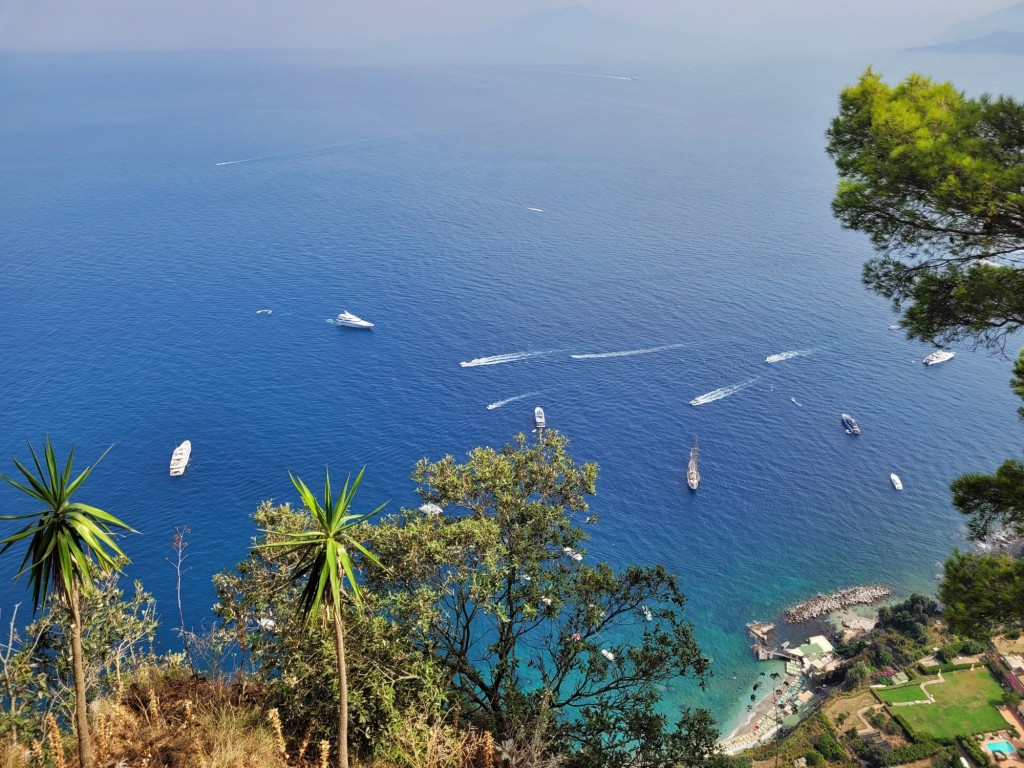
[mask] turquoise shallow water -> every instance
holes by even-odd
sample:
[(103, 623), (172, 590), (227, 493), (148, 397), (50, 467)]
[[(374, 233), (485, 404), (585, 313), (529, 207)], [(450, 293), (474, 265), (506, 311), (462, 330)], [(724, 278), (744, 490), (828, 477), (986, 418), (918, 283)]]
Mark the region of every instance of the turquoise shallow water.
[[(118, 513), (143, 533), (125, 540), (137, 575), (172, 614), (175, 575), (166, 561), (175, 524), (192, 529), (185, 618), (197, 626), (209, 620), (210, 574), (243, 558), (253, 530), (249, 516), (262, 498), (294, 499), (287, 471), (313, 481), (328, 463), (337, 474), (367, 466), (363, 501), (417, 502), (408, 474), (416, 460), (498, 443), (531, 426), (533, 406), (544, 405), (549, 425), (569, 435), (577, 458), (600, 462), (597, 526), (587, 556), (623, 564), (664, 562), (680, 575), (704, 649), (714, 658), (716, 675), (707, 692), (675, 691), (669, 701), (707, 705), (726, 719), (746, 697), (759, 669), (748, 653), (744, 625), (815, 593), (856, 583), (885, 581), (900, 593), (934, 589), (935, 564), (962, 542), (960, 521), (948, 501), (948, 482), (961, 471), (990, 470), (1022, 444), (1005, 361), (961, 350), (954, 361), (928, 369), (919, 362), (930, 349), (886, 329), (895, 317), (858, 280), (868, 243), (839, 229), (828, 211), (835, 173), (821, 147), (838, 91), (866, 61), (665, 68), (602, 65), (593, 72), (637, 76), (638, 81), (585, 77), (524, 67), (367, 67), (318, 56), (133, 54), (81, 56), (5, 55), (0, 72), (0, 160), (8, 178), (0, 192), (4, 278), (0, 285), (0, 456), (25, 456), (24, 439), (75, 442), (84, 462), (115, 446), (89, 483), (88, 500)], [(969, 89), (1021, 90), (998, 64), (970, 58), (875, 61), (887, 76), (922, 67)], [(0, 565), (0, 611), (25, 598), (10, 557)], [(185, 437), (193, 443), (192, 465), (182, 479), (166, 476), (171, 449)], [(324, 322), (345, 308), (378, 324), (372, 333), (346, 332)], [(695, 495), (685, 487), (685, 465), (694, 437), (700, 439), (703, 482)], [(838, 422), (843, 410), (856, 415), (864, 434), (851, 439)], [(729, 395), (695, 408), (692, 398), (750, 382)], [(15, 493), (0, 490), (3, 508), (23, 510)], [(770, 365), (766, 356), (798, 349), (807, 353)], [(895, 494), (887, 476), (898, 471), (907, 490)]]

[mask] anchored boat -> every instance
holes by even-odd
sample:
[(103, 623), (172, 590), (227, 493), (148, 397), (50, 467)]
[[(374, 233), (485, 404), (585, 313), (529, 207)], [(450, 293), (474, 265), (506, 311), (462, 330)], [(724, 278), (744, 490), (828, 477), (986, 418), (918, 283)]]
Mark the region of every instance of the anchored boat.
[(841, 420), (844, 426), (846, 433), (852, 435), (857, 436), (861, 434), (861, 430), (855, 419), (850, 414), (843, 413), (841, 416)]
[(939, 349), (927, 356), (923, 361), (924, 364), (929, 366), (941, 363), (951, 359), (955, 356), (955, 352), (949, 350)]
[(191, 448), (191, 444), (189, 440), (185, 440), (184, 442), (177, 446), (172, 454), (170, 465), (170, 476), (179, 476), (183, 474), (190, 458)]
[(541, 406), (536, 407), (534, 412), (535, 416), (535, 425), (538, 430), (542, 429), (546, 427), (546, 421), (544, 412)]
[(700, 476), (698, 468), (698, 444), (695, 438), (695, 444), (691, 449), (687, 472), (687, 483), (690, 489), (696, 491), (700, 482)]
[(339, 326), (363, 329), (369, 329), (374, 327), (373, 323), (362, 319), (346, 310), (338, 315), (334, 323)]

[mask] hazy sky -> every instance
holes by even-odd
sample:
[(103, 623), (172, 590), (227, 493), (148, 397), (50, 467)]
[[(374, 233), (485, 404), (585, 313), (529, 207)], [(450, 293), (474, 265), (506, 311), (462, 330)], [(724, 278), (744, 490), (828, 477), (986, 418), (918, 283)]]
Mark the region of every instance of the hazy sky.
[(582, 5), (592, 12), (648, 30), (677, 35), (683, 45), (713, 51), (723, 46), (739, 51), (811, 53), (891, 48), (925, 44), (948, 25), (1011, 5), (1007, 0), (667, 0), (467, 0), (0, 0), (0, 48), (11, 49), (371, 48), (402, 39), (473, 33), (521, 18), (533, 12), (555, 10), (570, 4)]

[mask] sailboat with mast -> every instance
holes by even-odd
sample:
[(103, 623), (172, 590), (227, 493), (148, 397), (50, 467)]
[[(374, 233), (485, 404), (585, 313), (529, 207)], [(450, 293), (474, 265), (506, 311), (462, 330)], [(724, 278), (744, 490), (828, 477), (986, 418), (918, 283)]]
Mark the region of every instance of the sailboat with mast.
[(690, 457), (687, 470), (687, 483), (690, 489), (694, 491), (698, 488), (700, 481), (700, 476), (698, 468), (698, 444), (695, 437), (695, 442), (690, 452)]

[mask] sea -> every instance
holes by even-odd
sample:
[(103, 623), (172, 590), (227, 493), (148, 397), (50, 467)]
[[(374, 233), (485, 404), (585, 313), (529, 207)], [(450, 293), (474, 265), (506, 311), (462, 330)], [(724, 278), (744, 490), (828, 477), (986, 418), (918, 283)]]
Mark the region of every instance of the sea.
[[(997, 57), (907, 54), (743, 63), (371, 64), (328, 53), (143, 53), (6, 53), (0, 56), (0, 211), (0, 472), (9, 475), (47, 435), (83, 469), (112, 447), (78, 496), (121, 517), (140, 532), (121, 541), (133, 562), (127, 572), (156, 596), (164, 623), (157, 650), (179, 650), (172, 542), (176, 525), (189, 529), (182, 589), (185, 620), (196, 631), (211, 624), (212, 575), (244, 559), (256, 531), (250, 516), (263, 499), (297, 502), (289, 471), (316, 487), (328, 466), (336, 480), (366, 467), (357, 507), (419, 505), (410, 473), (416, 461), (502, 444), (533, 427), (533, 407), (543, 406), (549, 427), (568, 435), (575, 459), (601, 465), (585, 561), (668, 566), (688, 596), (687, 613), (714, 668), (709, 685), (666, 691), (666, 706), (709, 706), (726, 728), (742, 714), (761, 666), (751, 656), (745, 626), (818, 593), (861, 583), (885, 583), (899, 596), (934, 591), (941, 561), (965, 542), (963, 520), (950, 503), (949, 482), (962, 472), (991, 472), (1024, 443), (1006, 358), (964, 348), (942, 366), (921, 365), (932, 346), (905, 338), (888, 303), (862, 287), (860, 269), (873, 252), (865, 236), (843, 230), (829, 211), (837, 176), (823, 145), (840, 90), (871, 64), (891, 82), (918, 70), (968, 91), (1022, 95), (1019, 62)], [(0, 626), (31, 614), (18, 551), (0, 557)], [(184, 477), (168, 477), (170, 452), (186, 438), (194, 448)], [(0, 513), (33, 512), (33, 503), (8, 486), (0, 489)], [(345, 309), (376, 323), (371, 333), (336, 327), (329, 321)], [(697, 439), (703, 481), (695, 494), (686, 487), (685, 465)], [(859, 420), (861, 437), (843, 432), (842, 411)], [(899, 473), (906, 490), (895, 492), (889, 473)]]

